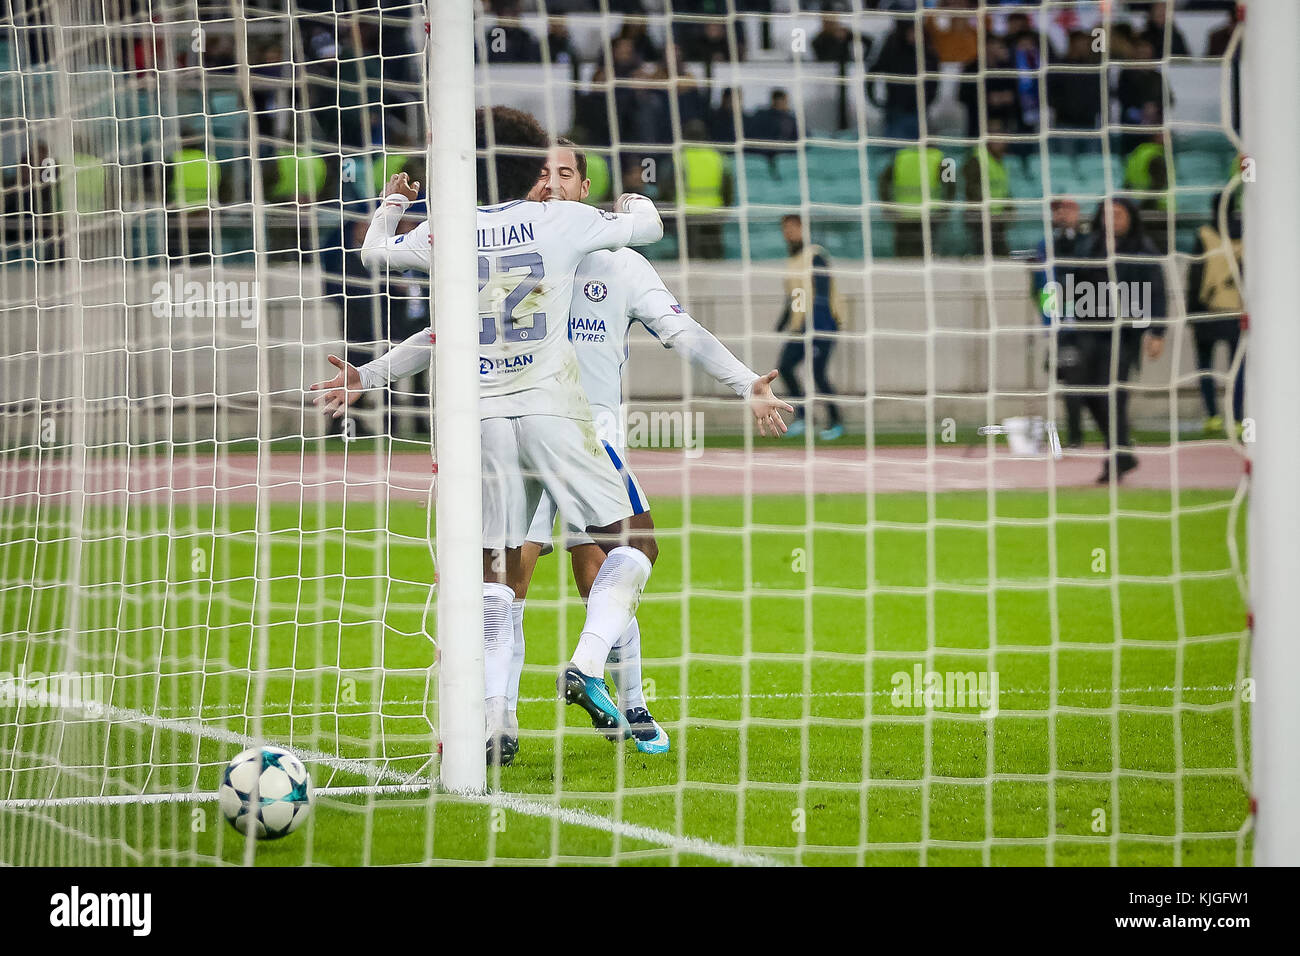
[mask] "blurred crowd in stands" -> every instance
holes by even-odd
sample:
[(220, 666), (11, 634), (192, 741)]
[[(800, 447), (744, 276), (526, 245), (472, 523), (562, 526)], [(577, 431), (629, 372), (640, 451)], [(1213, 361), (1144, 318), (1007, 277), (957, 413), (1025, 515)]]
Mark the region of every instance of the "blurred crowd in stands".
[[(1221, 0), (1114, 0), (1103, 30), (1062, 5), (1019, 0), (998, 14), (993, 0), (908, 0), (673, 0), (666, 25), (663, 0), (483, 0), (477, 60), (495, 65), (547, 64), (569, 70), (568, 136), (587, 151), (592, 203), (607, 202), (622, 190), (646, 193), (683, 219), (666, 214), (671, 249), (705, 260), (735, 255), (738, 223), (729, 214), (745, 184), (750, 206), (790, 205), (756, 224), (777, 240), (803, 202), (840, 203), (858, 219), (858, 257), (886, 224), (892, 241), (869, 255), (907, 257), (942, 252), (937, 206), (958, 209), (963, 255), (1046, 259), (1061, 256), (1105, 257), (1107, 234), (1125, 255), (1154, 256), (1175, 247), (1170, 58), (1223, 58), (1233, 34), (1235, 4)], [(70, 251), (66, 211), (75, 207), (83, 256), (99, 216), (120, 248), (96, 247), (144, 263), (246, 258), (255, 250), (320, 266), (325, 297), (338, 305), (354, 365), (368, 359), (375, 336), (395, 341), (427, 323), (424, 292), (413, 278), (406, 296), (367, 273), (357, 255), (376, 199), (389, 175), (402, 171), (426, 185), (422, 5), (415, 0), (294, 0), (292, 21), (287, 0), (246, 0), (251, 104), (244, 102), (237, 28), (228, 0), (114, 0), (120, 22), (101, 49), (108, 111), (55, 100), (56, 39), (47, 6), (15, 7), (10, 23), (0, 22), (0, 190), (3, 201), (0, 258), (58, 259)], [(1197, 365), (1207, 369), (1217, 341), (1236, 348), (1240, 302), (1227, 261), (1241, 233), (1235, 205), (1224, 228), (1205, 203), (1190, 215), (1187, 250), (1200, 258), (1187, 287), (1190, 305), (1217, 318), (1197, 325)], [(1123, 178), (1086, 191), (1101, 201), (1091, 217), (1071, 198), (1051, 202), (1050, 227), (1042, 228), (1048, 188), (1044, 143), (1053, 159), (1119, 158)], [(882, 160), (841, 199), (812, 199), (832, 178), (801, 143), (847, 131), (849, 159), (870, 113), (869, 148)], [(1064, 385), (1104, 384), (1111, 362), (1102, 338), (1068, 330), (1060, 341)], [(1037, 240), (1037, 252), (1014, 249), (1009, 235), (1018, 180), (1035, 180)], [(786, 64), (790, 83), (765, 85), (765, 102), (747, 104), (734, 67), (755, 62)], [(43, 139), (35, 115), (58, 116), (61, 109), (85, 110), (70, 143)], [(1221, 13), (1223, 21), (1193, 50), (1172, 12)], [(576, 42), (569, 14), (615, 14), (598, 43)], [(814, 92), (792, 66), (794, 59), (832, 66), (840, 82)], [(811, 128), (811, 96), (840, 97), (833, 128)], [(958, 123), (936, 121), (940, 81), (956, 79)], [(1104, 402), (1071, 406), (1067, 441), (1077, 442), (1084, 405), (1107, 432)], [(1140, 334), (1122, 341), (1120, 381), (1138, 360)], [(892, 15), (869, 32), (851, 27), (860, 11)], [(1222, 424), (1212, 386), (1204, 384), (1208, 420)], [(1209, 164), (1209, 180), (1221, 190), (1232, 172)], [(1127, 445), (1127, 413), (1120, 404), (1117, 442)], [(789, 34), (790, 13), (816, 28)], [(1159, 278), (1159, 268), (1140, 264), (1134, 274)], [(1240, 375), (1230, 407), (1241, 418)], [(777, 197), (776, 184), (804, 180)], [(1147, 338), (1158, 355), (1159, 324)], [(417, 203), (404, 229), (425, 212)]]
[[(478, 58), (494, 64), (567, 63), (573, 76), (569, 137), (591, 151), (592, 201), (601, 202), (628, 188), (700, 215), (691, 256), (723, 256), (719, 212), (737, 203), (736, 166), (746, 157), (766, 158), (776, 179), (803, 137), (836, 132), (807, 129), (797, 98), (814, 95), (794, 77), (760, 103), (744, 103), (742, 90), (714, 79), (714, 67), (783, 56), (771, 35), (776, 16), (796, 12), (818, 28), (787, 55), (866, 73), (861, 96), (882, 122), (872, 141), (894, 153), (875, 184), (881, 219), (895, 224), (894, 255), (920, 253), (917, 207), (926, 199), (989, 203), (991, 254), (1009, 255), (1003, 214), (1017, 177), (1042, 174), (1015, 160), (1040, 152), (1039, 133), (1048, 132), (1053, 151), (1071, 155), (1109, 151), (1124, 158), (1124, 187), (1137, 192), (1157, 237), (1173, 183), (1167, 110), (1172, 101), (1166, 57), (1222, 57), (1232, 30), (1232, 4), (1210, 0), (1116, 2), (1108, 30), (1071, 29), (1059, 10), (1021, 1), (980, 25), (977, 0), (929, 0), (918, 17), (912, 0), (672, 0), (672, 21), (662, 30), (663, 0), (485, 0)], [(250, 116), (241, 99), (231, 9), (223, 1), (120, 0), (125, 21), (149, 25), (174, 6), (208, 24), (201, 45), (187, 35), (126, 29), (106, 53), (113, 69), (130, 72), (155, 111), (178, 113), (160, 139), (111, 160), (74, 143), (78, 208), (89, 215), (126, 180), (142, 206), (156, 196), (170, 212), (167, 254), (209, 254), (214, 209), (245, 207), (256, 196), (271, 207), (272, 251), (344, 248), (355, 242), (353, 225), (390, 174), (402, 169), (423, 180), (423, 74), (413, 25), (424, 16), (413, 0), (295, 0), (292, 27), (259, 18), (247, 41), (254, 99)], [(9, 246), (22, 245), (22, 235), (53, 240), (68, 184), (41, 176), (52, 145), (32, 139), (4, 170), (4, 210)], [(5, 37), (10, 70), (44, 70), (55, 50), (40, 8), (23, 14)], [(942, 73), (957, 73), (965, 143), (937, 142), (931, 115)], [(1169, 9), (1224, 12), (1204, 50), (1191, 50)], [(618, 24), (596, 49), (572, 41), (569, 15), (610, 11)], [(852, 10), (893, 14), (893, 28), (873, 36), (850, 28)], [(986, 229), (971, 222), (969, 254), (983, 255)], [(1043, 29), (1049, 19), (1067, 27), (1060, 50)], [(947, 157), (960, 159), (961, 180), (940, 175)], [(857, 129), (846, 101), (839, 111), (840, 128)], [(249, 0), (251, 10), (273, 10), (286, 0)], [(756, 16), (762, 30), (741, 29), (741, 18)], [(841, 85), (838, 96), (857, 102), (858, 93)]]

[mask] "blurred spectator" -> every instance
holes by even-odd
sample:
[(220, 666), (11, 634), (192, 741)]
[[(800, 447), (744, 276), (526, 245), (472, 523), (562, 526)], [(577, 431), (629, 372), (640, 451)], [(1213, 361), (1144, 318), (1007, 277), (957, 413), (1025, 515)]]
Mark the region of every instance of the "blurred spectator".
[[(1080, 358), (1074, 330), (1073, 302), (1066, 301), (1056, 284), (1049, 290), (1049, 283), (1058, 283), (1056, 268), (1047, 263), (1047, 239), (1039, 241), (1032, 261), (1045, 264), (1045, 268), (1034, 271), (1032, 279), (1034, 296), (1048, 336), (1055, 334), (1057, 343), (1056, 377), (1059, 384), (1066, 384)], [(1080, 210), (1077, 202), (1072, 199), (1055, 199), (1051, 202), (1052, 252), (1054, 260), (1067, 260), (1077, 256), (1077, 248), (1084, 234), (1080, 230)], [(1083, 443), (1082, 421), (1083, 405), (1080, 394), (1066, 391), (1063, 395), (1066, 414), (1066, 448), (1081, 448)], [(1050, 347), (1045, 363), (1050, 373)]]
[[(1126, 126), (1161, 126), (1163, 119), (1166, 88), (1162, 65), (1131, 66), (1120, 72), (1115, 93), (1121, 109), (1121, 123)], [(1141, 130), (1125, 132), (1121, 138), (1121, 151), (1128, 153), (1135, 149), (1150, 134)], [(1149, 61), (1154, 58), (1155, 52), (1150, 42), (1144, 38), (1138, 37), (1133, 44), (1133, 59)], [(1170, 92), (1170, 104), (1174, 100)]]
[(1015, 12), (1007, 16), (1006, 27), (1003, 37), (1009, 49), (1013, 49), (1023, 41), (1027, 41), (1035, 51), (1040, 50), (1041, 37), (1039, 33), (1035, 28), (1033, 22), (1028, 14), (1021, 12)]
[(164, 168), (164, 180), (168, 204), (168, 255), (178, 258), (193, 257), (204, 259), (211, 253), (211, 222), (213, 211), (230, 200), (230, 184), (223, 176), (221, 164), (208, 152), (203, 131), (190, 131), (184, 135), (178, 148), (167, 157)]
[(869, 63), (873, 42), (870, 36), (856, 35), (836, 16), (827, 14), (822, 17), (820, 31), (812, 42), (812, 49), (816, 60), (820, 62), (849, 63), (856, 62), (855, 44), (861, 48), (862, 63)]
[[(1106, 448), (1117, 452), (1108, 460), (1096, 482), (1106, 484), (1114, 472), (1117, 481), (1139, 464), (1130, 449), (1129, 390), (1126, 385), (1142, 358), (1144, 336), (1146, 356), (1154, 360), (1161, 356), (1164, 346), (1166, 303), (1164, 275), (1156, 247), (1146, 235), (1141, 211), (1127, 199), (1113, 199), (1100, 203), (1088, 237), (1080, 245), (1079, 258), (1102, 260), (1096, 268), (1075, 268), (1074, 288), (1113, 289), (1112, 283), (1122, 283), (1124, 288), (1146, 291), (1120, 298), (1099, 293), (1092, 296), (1094, 304), (1105, 298), (1105, 307), (1088, 310), (1086, 315), (1076, 308), (1075, 327), (1080, 362), (1070, 370), (1069, 384), (1092, 389), (1080, 398), (1095, 420)], [(1115, 388), (1115, 418), (1110, 417), (1110, 395), (1103, 388)], [(1115, 379), (1111, 377), (1113, 343), (1118, 342)], [(1117, 315), (1112, 312), (1126, 304), (1128, 311)]]
[[(926, 19), (926, 38), (941, 63), (953, 63), (965, 65), (978, 58), (978, 20), (974, 13), (974, 3), (969, 0), (946, 0), (941, 5), (941, 9)], [(968, 15), (961, 15), (961, 11), (966, 11)]]
[(683, 193), (681, 203), (687, 218), (687, 256), (700, 259), (723, 259), (723, 222), (717, 216), (719, 210), (734, 204), (734, 180), (726, 158), (722, 151), (707, 143), (708, 131), (702, 121), (691, 121), (684, 132), (685, 143), (678, 152)]
[[(916, 258), (924, 255), (924, 224), (932, 219), (933, 204), (954, 198), (956, 185), (942, 175), (943, 153), (935, 146), (926, 146), (923, 151), (919, 143), (896, 150), (890, 164), (882, 172), (877, 187), (882, 201), (897, 205), (892, 214), (894, 237), (894, 256), (898, 258)], [(928, 197), (923, 191), (928, 185)]]
[(608, 146), (612, 143), (609, 114), (609, 73), (603, 65), (594, 70), (589, 89), (576, 91), (574, 97), (574, 140), (586, 145), (599, 146)]
[[(645, 183), (660, 186), (671, 179), (672, 145), (674, 140), (668, 77), (666, 66), (660, 62), (644, 64), (635, 77), (641, 84), (631, 90), (631, 107), (628, 113), (619, 112), (620, 136), (624, 141), (650, 146), (661, 145), (667, 148), (662, 152), (647, 149), (639, 155), (638, 160), (650, 176)], [(652, 161), (648, 167), (644, 161), (648, 159)]]
[(1137, 55), (1135, 48), (1137, 40), (1137, 34), (1131, 23), (1123, 20), (1112, 23), (1108, 39), (1109, 45), (1109, 60), (1114, 61), (1120, 61), (1136, 59)]
[(605, 153), (588, 150), (576, 150), (575, 155), (579, 156), (579, 163), (585, 165), (585, 177), (590, 183), (588, 194), (582, 201), (592, 205), (598, 205), (611, 199), (611, 177), (610, 166)]
[(490, 5), (497, 22), (487, 29), (484, 39), (488, 61), (496, 63), (538, 63), (542, 61), (540, 44), (537, 38), (523, 26), (519, 19), (520, 13), (518, 0), (496, 0)]
[[(745, 136), (747, 140), (797, 143), (799, 135), (797, 118), (790, 108), (788, 95), (783, 89), (772, 90), (768, 107), (756, 111), (746, 122)], [(766, 156), (775, 173), (775, 160), (778, 155), (793, 150), (793, 146), (787, 148), (762, 146), (749, 150), (755, 154)]]
[(740, 110), (743, 123), (743, 105), (741, 91), (726, 87), (722, 92), (719, 106), (711, 111), (709, 122), (709, 140), (714, 143), (733, 144), (738, 141), (736, 122), (736, 113)]
[(611, 42), (612, 71), (615, 78), (630, 78), (643, 66), (643, 60), (636, 50), (636, 46), (631, 38), (619, 36)]
[(1168, 19), (1168, 11), (1164, 0), (1159, 0), (1148, 8), (1145, 30), (1139, 35), (1150, 43), (1157, 58), (1163, 58), (1166, 53), (1166, 37), (1169, 42), (1169, 56), (1189, 56), (1189, 50), (1184, 36), (1174, 23)]
[(254, 106), (260, 135), (268, 137), (276, 135), (277, 120), (282, 116), (286, 119), (292, 115), (287, 96), (292, 94), (275, 81), (285, 80), (289, 74), (289, 65), (286, 61), (283, 45), (279, 38), (271, 38), (251, 55), (254, 61), (251, 68)]
[(549, 61), (558, 64), (570, 64), (580, 62), (580, 58), (576, 49), (572, 43), (567, 23), (562, 17), (550, 16), (548, 20), (546, 47), (546, 52), (549, 56)]
[[(1013, 68), (1016, 72), (1016, 100), (1018, 108), (1018, 125), (1006, 128), (1008, 132), (1027, 134), (1036, 133), (1040, 126), (1040, 94), (1039, 87), (1040, 65), (1040, 43), (1038, 35), (1031, 31), (1021, 31), (1011, 42), (1010, 54)], [(1025, 143), (1024, 147), (1033, 150), (1033, 144)]]
[[(983, 257), (985, 253), (984, 230), (984, 212), (989, 221), (990, 255), (1006, 258), (1010, 253), (1007, 240), (1007, 222), (1009, 210), (1010, 179), (1005, 163), (1008, 146), (1006, 139), (993, 135), (1002, 131), (991, 123), (987, 146), (977, 145), (971, 150), (962, 170), (965, 202), (978, 205), (967, 212), (968, 254)], [(988, 182), (987, 204), (984, 189), (984, 180)]]
[(175, 209), (206, 210), (217, 205), (222, 191), (222, 167), (207, 149), (203, 132), (191, 131), (184, 136), (178, 148), (170, 154), (166, 162), (165, 180), (169, 207)]
[(264, 181), (263, 196), (267, 202), (274, 203), (309, 204), (336, 191), (327, 189), (327, 184), (332, 178), (326, 157), (303, 145), (293, 148), (285, 146), (276, 150), (273, 161), (264, 161), (262, 165)]
[(1002, 130), (1017, 132), (1020, 126), (1019, 88), (1017, 79), (1011, 75), (1013, 64), (1008, 46), (1001, 38), (988, 34), (986, 39), (983, 69), (977, 59), (963, 71), (959, 97), (966, 113), (966, 137), (975, 138), (981, 136), (979, 84), (983, 83), (985, 119), (990, 124), (999, 124)]
[[(1047, 93), (1049, 106), (1053, 113), (1052, 125), (1055, 129), (1100, 131), (1103, 86), (1104, 80), (1098, 55), (1092, 51), (1092, 36), (1083, 30), (1071, 31), (1067, 52), (1058, 65), (1049, 65), (1047, 72)], [(1080, 137), (1068, 137), (1061, 140), (1064, 151), (1071, 154), (1100, 150), (1100, 140)]]
[[(885, 92), (883, 100), (877, 96), (875, 80), (868, 80), (868, 94), (873, 104), (883, 109), (885, 116), (885, 136), (892, 139), (915, 140), (920, 136), (919, 110), (927, 109), (937, 96), (938, 88), (937, 78), (931, 79), (928, 75), (938, 71), (938, 62), (932, 51), (923, 47), (919, 64), (914, 23), (909, 19), (899, 21), (883, 43), (871, 72), (902, 78), (884, 81)], [(922, 67), (928, 76), (922, 81), (920, 74)]]
[[(1195, 343), (1197, 369), (1201, 372), (1200, 388), (1206, 415), (1205, 431), (1209, 433), (1223, 433), (1224, 421), (1219, 411), (1215, 378), (1212, 374), (1214, 351), (1219, 341), (1226, 344), (1230, 364), (1239, 346), (1243, 306), (1241, 293), (1234, 276), (1231, 259), (1236, 260), (1239, 273), (1241, 266), (1241, 218), (1229, 202), (1226, 236), (1220, 229), (1219, 210), (1223, 196), (1214, 196), (1210, 220), (1199, 228), (1191, 266), (1187, 281), (1187, 301)], [(1243, 422), (1244, 361), (1233, 382), (1232, 407), (1233, 422)]]
[(638, 57), (645, 62), (659, 61), (663, 58), (663, 51), (654, 42), (648, 34), (646, 20), (625, 20), (617, 34), (612, 38), (612, 42), (616, 43), (620, 40), (626, 40), (630, 42)]
[(1125, 158), (1123, 189), (1145, 194), (1136, 198), (1139, 208), (1144, 211), (1144, 223), (1147, 234), (1162, 252), (1167, 251), (1173, 212), (1173, 185), (1172, 158), (1166, 154), (1164, 130), (1156, 128)]
[(805, 242), (802, 219), (795, 215), (785, 215), (780, 222), (789, 253), (785, 281), (785, 307), (776, 332), (789, 335), (781, 351), (778, 364), (782, 380), (796, 410), (787, 434), (796, 437), (804, 433), (808, 425), (804, 395), (796, 370), (806, 357), (808, 343), (812, 347), (811, 363), (815, 398), (821, 398), (827, 413), (826, 427), (817, 436), (823, 440), (834, 440), (843, 436), (844, 429), (839, 408), (831, 398), (837, 393), (828, 377), (828, 365), (835, 342), (834, 336), (847, 316), (846, 304), (838, 293), (831, 269), (830, 257), (821, 246)]
[[(733, 59), (731, 32), (728, 28), (727, 15), (730, 11), (730, 0), (674, 0), (673, 13), (690, 15), (691, 19), (674, 19), (673, 38), (680, 48), (683, 58), (690, 62), (729, 62)], [(745, 60), (744, 30), (735, 30), (734, 60), (741, 61)], [(709, 20), (700, 20), (695, 17), (713, 17)]]
[(707, 90), (699, 85), (694, 76), (689, 73), (680, 73), (677, 80), (677, 102), (679, 122), (683, 130), (692, 120), (699, 120), (709, 127), (712, 113)]

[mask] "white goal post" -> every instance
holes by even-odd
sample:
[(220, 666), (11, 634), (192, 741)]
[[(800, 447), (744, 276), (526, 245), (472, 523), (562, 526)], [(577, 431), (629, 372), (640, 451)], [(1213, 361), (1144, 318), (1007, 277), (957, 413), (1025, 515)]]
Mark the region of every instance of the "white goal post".
[(451, 791), (483, 792), (487, 783), (484, 756), (484, 663), (481, 553), (482, 543), (477, 348), (477, 324), (469, 320), (477, 311), (475, 231), (474, 68), (474, 0), (444, 0), (436, 5), (436, 19), (430, 31), (429, 95), (431, 139), (425, 195), (439, 199), (429, 203), (432, 267), (431, 302), (438, 342), (434, 382), (437, 476), (436, 540), (438, 561), (439, 725), (442, 745), (441, 784)]
[(1294, 592), (1300, 576), (1300, 445), (1296, 438), (1296, 423), (1300, 418), (1300, 380), (1295, 371), (1300, 356), (1300, 327), (1296, 315), (1295, 270), (1300, 258), (1300, 183), (1295, 162), (1300, 153), (1300, 62), (1295, 55), (1300, 39), (1300, 5), (1256, 0), (1247, 5), (1243, 46), (1243, 119), (1246, 148), (1259, 178), (1245, 189), (1246, 304), (1250, 311), (1250, 359), (1247, 382), (1258, 431), (1252, 457), (1249, 535), (1250, 561), (1250, 605), (1253, 618), (1252, 673), (1257, 683), (1253, 727), (1253, 797), (1256, 808), (1256, 865), (1300, 866), (1300, 699), (1291, 683), (1300, 672), (1300, 634), (1297, 630)]

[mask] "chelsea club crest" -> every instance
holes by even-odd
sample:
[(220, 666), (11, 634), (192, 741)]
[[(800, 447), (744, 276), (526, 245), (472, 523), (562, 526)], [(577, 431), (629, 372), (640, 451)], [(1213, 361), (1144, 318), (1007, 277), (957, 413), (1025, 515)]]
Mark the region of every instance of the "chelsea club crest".
[(591, 302), (598, 302), (602, 301), (607, 297), (608, 291), (606, 284), (598, 280), (592, 280), (584, 284), (583, 289), (584, 294)]

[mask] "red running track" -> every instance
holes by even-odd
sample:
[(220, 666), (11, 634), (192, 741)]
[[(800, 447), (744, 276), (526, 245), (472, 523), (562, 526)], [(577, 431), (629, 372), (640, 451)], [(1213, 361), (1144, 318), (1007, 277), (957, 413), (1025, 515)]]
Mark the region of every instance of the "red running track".
[[(990, 460), (984, 447), (939, 446), (928, 460), (925, 448), (891, 447), (873, 449), (818, 447), (810, 453), (803, 447), (756, 448), (750, 457), (741, 449), (685, 451), (631, 451), (631, 464), (648, 496), (835, 493), (958, 491), (1037, 489), (1092, 486), (1102, 466), (1101, 449), (1070, 454), (1061, 460), (1013, 458), (1001, 451)], [(326, 454), (274, 454), (262, 483), (273, 502), (374, 502), (388, 493), (393, 500), (425, 500), (431, 484), (430, 460), (421, 453), (406, 452), (390, 456), (330, 452)], [(93, 464), (83, 477), (89, 504), (158, 503), (246, 503), (256, 501), (259, 479), (255, 455), (229, 455), (216, 459), (168, 461), (144, 455), (130, 463), (115, 459)], [(1124, 479), (1125, 488), (1235, 489), (1245, 473), (1246, 459), (1230, 443), (1207, 441), (1138, 449), (1140, 467)], [(73, 476), (65, 461), (40, 466), (34, 461), (21, 461), (0, 470), (0, 494), (10, 510), (66, 501), (73, 488)]]

